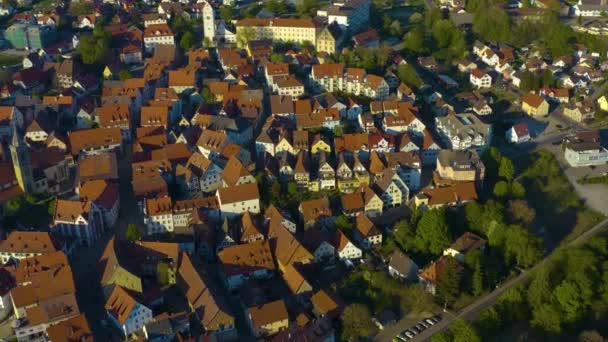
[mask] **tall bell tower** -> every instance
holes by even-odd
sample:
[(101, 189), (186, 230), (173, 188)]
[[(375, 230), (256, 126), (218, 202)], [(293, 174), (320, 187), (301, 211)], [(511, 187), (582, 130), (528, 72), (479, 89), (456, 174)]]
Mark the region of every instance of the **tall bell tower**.
[(28, 148), (24, 141), (24, 138), (18, 133), (17, 129), (14, 128), (10, 149), (13, 165), (15, 175), (19, 185), (24, 192), (33, 192), (33, 177), (32, 170)]

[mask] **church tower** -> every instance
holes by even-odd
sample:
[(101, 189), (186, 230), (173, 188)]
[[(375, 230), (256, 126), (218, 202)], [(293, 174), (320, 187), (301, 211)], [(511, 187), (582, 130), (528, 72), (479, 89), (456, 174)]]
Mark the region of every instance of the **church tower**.
[(33, 177), (28, 148), (24, 141), (24, 138), (20, 136), (16, 129), (13, 132), (12, 143), (11, 141), (10, 149), (13, 163), (14, 173), (19, 185), (24, 192), (33, 192)]
[(212, 45), (215, 40), (215, 22), (214, 9), (207, 1), (203, 0), (198, 2), (203, 4), (203, 32), (204, 38), (207, 38)]

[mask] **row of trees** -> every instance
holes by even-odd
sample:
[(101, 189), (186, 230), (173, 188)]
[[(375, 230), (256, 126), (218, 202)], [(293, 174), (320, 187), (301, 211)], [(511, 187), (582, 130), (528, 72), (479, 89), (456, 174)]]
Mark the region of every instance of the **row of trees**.
[(585, 245), (577, 248), (559, 251), (534, 274), (530, 283), (517, 286), (505, 292), (499, 299), (497, 305), (481, 312), (472, 327), (463, 322), (455, 322), (447, 333), (439, 333), (432, 338), (434, 342), (463, 340), (470, 341), (491, 340), (496, 336), (509, 335), (509, 328), (517, 324), (521, 328), (523, 324), (531, 329), (512, 329), (515, 334), (517, 330), (526, 331), (527, 339), (558, 340), (597, 342), (604, 341), (602, 335), (607, 333), (605, 323), (608, 316), (608, 270), (606, 266), (608, 259), (608, 238), (604, 236), (592, 240)]
[(563, 24), (560, 20), (558, 10), (547, 10), (539, 20), (526, 19), (522, 21), (517, 21), (510, 17), (504, 9), (494, 5), (492, 0), (476, 0), (467, 4), (471, 11), (475, 13), (475, 18), (473, 24), (473, 32), (479, 37), (485, 41), (510, 44), (517, 47), (527, 46), (534, 44), (542, 49), (554, 58), (573, 53), (574, 43), (581, 43), (592, 51), (604, 54), (608, 49), (608, 42), (603, 38), (584, 33), (575, 33), (570, 27)]

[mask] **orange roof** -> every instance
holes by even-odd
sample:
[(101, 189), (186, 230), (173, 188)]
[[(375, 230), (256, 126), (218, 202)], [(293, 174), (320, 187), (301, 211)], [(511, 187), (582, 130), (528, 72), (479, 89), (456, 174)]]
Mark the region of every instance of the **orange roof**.
[(284, 301), (280, 299), (275, 301), (252, 307), (248, 309), (251, 320), (255, 328), (261, 328), (266, 326), (280, 321), (284, 321), (289, 319), (288, 312)]
[(224, 249), (218, 253), (218, 258), (222, 265), (224, 272), (228, 275), (249, 274), (255, 271), (262, 270), (274, 271), (276, 268), (270, 246), (269, 241), (255, 241), (250, 243), (231, 246)]
[(128, 318), (132, 311), (138, 303), (133, 296), (120, 286), (115, 286), (108, 299), (105, 305), (105, 309), (121, 324), (125, 324)]
[(451, 257), (443, 256), (436, 261), (434, 261), (428, 266), (420, 272), (419, 277), (420, 277), (429, 282), (436, 284), (440, 280), (441, 276), (448, 264), (454, 267), (457, 273), (463, 272), (463, 267)]
[(267, 64), (266, 65), (266, 73), (271, 77), (277, 75), (288, 75), (289, 73), (289, 65), (286, 63), (279, 63), (277, 64), (269, 63)]
[(75, 155), (79, 154), (82, 150), (96, 148), (111, 145), (122, 145), (122, 137), (120, 128), (97, 128), (95, 129), (81, 130), (69, 132), (69, 136), (72, 154)]
[(146, 212), (148, 216), (164, 215), (171, 214), (173, 210), (173, 207), (171, 197), (161, 197), (159, 198), (149, 198), (145, 200), (146, 206)]
[(224, 168), (222, 172), (222, 178), (225, 183), (229, 186), (234, 186), (242, 176), (243, 177), (250, 176), (250, 173), (237, 158), (233, 156), (234, 157), (230, 157)]
[(78, 342), (92, 342), (94, 341), (92, 333), (87, 320), (83, 313), (82, 314), (69, 319), (50, 326), (47, 328), (46, 333), (51, 341)]
[(81, 198), (87, 201), (91, 201), (99, 205), (110, 212), (119, 199), (119, 191), (118, 184), (104, 180), (91, 180), (83, 183), (78, 191)]
[(545, 101), (543, 98), (533, 93), (528, 93), (527, 95), (523, 96), (522, 101), (522, 103), (526, 103), (532, 107), (537, 108)]
[(0, 242), (0, 251), (3, 253), (16, 253), (39, 254), (45, 254), (60, 251), (62, 247), (60, 242), (55, 238), (52, 237), (49, 233), (45, 232), (12, 231), (4, 241)]
[(166, 36), (173, 36), (174, 34), (168, 24), (153, 24), (145, 28), (144, 33), (144, 37)]
[(260, 197), (257, 183), (247, 183), (245, 184), (237, 185), (225, 188), (218, 189), (218, 195), (221, 203), (225, 205), (226, 204), (234, 203), (251, 200), (259, 199)]
[(428, 198), (428, 204), (430, 207), (435, 206), (449, 205), (469, 201), (477, 200), (478, 197), (474, 182), (456, 182), (449, 186), (422, 189), (420, 193), (416, 196)]
[(344, 73), (344, 64), (316, 64), (312, 66), (312, 72), (316, 78), (322, 78), (326, 77), (331, 78), (335, 78), (335, 77), (339, 78), (343, 77)]
[(55, 223), (62, 222), (77, 223), (77, 219), (82, 216), (86, 220), (88, 220), (88, 215), (91, 209), (91, 201), (70, 200), (58, 199), (56, 202), (55, 208), (54, 219)]
[(168, 84), (170, 87), (177, 86), (181, 86), (194, 87), (196, 84), (196, 69), (190, 68), (180, 68), (182, 69), (172, 70), (169, 73), (169, 79)]
[(44, 96), (43, 99), (43, 104), (46, 105), (72, 105), (73, 101), (73, 100), (72, 96)]
[(362, 148), (367, 148), (369, 141), (368, 142), (369, 136), (367, 133), (352, 133), (348, 134), (343, 134), (343, 136), (335, 138), (335, 148), (336, 154), (345, 150), (352, 152), (358, 151)]
[(322, 198), (304, 201), (300, 203), (300, 212), (303, 217), (305, 222), (313, 221), (317, 219), (322, 216), (332, 216), (333, 214), (327, 197), (322, 197)]
[(169, 108), (163, 106), (155, 107), (145, 106), (141, 108), (141, 125), (145, 127), (150, 126), (166, 126), (168, 121), (168, 114)]

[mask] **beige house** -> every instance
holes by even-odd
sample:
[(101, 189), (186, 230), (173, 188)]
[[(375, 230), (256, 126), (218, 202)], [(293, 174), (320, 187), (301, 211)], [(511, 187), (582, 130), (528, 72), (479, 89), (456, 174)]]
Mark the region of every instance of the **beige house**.
[(271, 19), (251, 18), (247, 18), (241, 20), (236, 23), (237, 44), (243, 45), (252, 40), (256, 40), (269, 39), (273, 41), (282, 41), (300, 43), (309, 42), (313, 44), (316, 42), (316, 27), (312, 20), (308, 19), (287, 19), (275, 18)]
[(248, 308), (248, 318), (253, 331), (256, 337), (270, 336), (288, 328), (289, 322), (289, 318), (286, 306), (283, 300), (279, 300), (267, 303)]
[(527, 114), (531, 116), (541, 116), (549, 114), (549, 106), (548, 102), (538, 95), (531, 93), (529, 93), (522, 98), (522, 110)]
[(592, 105), (584, 103), (575, 103), (577, 104), (572, 104), (564, 106), (563, 111), (563, 115), (577, 122), (581, 122), (586, 121), (593, 118), (595, 113), (594, 114), (594, 109)]
[(447, 150), (440, 150), (437, 159), (437, 174), (443, 179), (457, 181), (476, 181), (480, 182), (483, 181), (485, 171), (485, 167), (478, 154), (473, 151)]
[(328, 54), (334, 54), (336, 53), (339, 40), (340, 32), (339, 26), (335, 25), (326, 26), (318, 33), (316, 43), (316, 48), (317, 52), (324, 52)]

